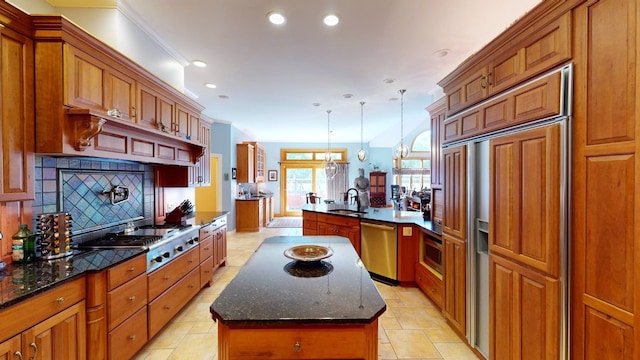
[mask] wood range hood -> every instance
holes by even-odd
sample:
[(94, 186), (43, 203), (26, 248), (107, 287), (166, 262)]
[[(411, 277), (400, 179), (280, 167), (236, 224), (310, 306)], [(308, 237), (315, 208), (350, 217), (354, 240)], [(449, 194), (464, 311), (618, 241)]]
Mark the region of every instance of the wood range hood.
[(162, 165), (195, 166), (205, 153), (209, 140), (204, 138), (201, 128), (207, 121), (200, 118), (203, 107), (122, 54), (102, 42), (60, 15), (32, 16), (34, 28), (35, 54), (35, 96), (36, 120), (35, 124), (36, 154), (56, 156), (80, 156), (128, 160)]

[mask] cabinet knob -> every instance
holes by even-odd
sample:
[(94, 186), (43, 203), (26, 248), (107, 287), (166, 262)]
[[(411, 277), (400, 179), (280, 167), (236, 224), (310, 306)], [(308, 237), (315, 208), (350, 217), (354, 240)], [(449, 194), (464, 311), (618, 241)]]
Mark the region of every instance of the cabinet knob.
[(135, 335), (131, 335), (127, 338), (132, 341), (136, 340), (136, 335), (134, 334)]
[(136, 300), (136, 296), (134, 295), (129, 297), (129, 301), (134, 302)]
[(166, 305), (164, 307), (165, 310), (169, 310), (172, 308), (170, 306)]
[(127, 270), (130, 272), (134, 272), (135, 271), (135, 267), (131, 267), (131, 268)]
[(295, 352), (300, 352), (301, 350), (301, 344), (297, 341), (293, 346), (294, 353)]
[(56, 299), (57, 303), (61, 304), (62, 303), (66, 300), (65, 299), (64, 297), (60, 297)]

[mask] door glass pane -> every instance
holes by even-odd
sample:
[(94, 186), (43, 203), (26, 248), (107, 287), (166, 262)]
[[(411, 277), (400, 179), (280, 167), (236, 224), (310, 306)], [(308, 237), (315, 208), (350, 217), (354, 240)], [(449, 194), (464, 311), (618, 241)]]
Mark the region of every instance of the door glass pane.
[(286, 213), (300, 211), (302, 204), (306, 204), (306, 194), (313, 191), (312, 188), (313, 183), (312, 176), (312, 168), (286, 168)]

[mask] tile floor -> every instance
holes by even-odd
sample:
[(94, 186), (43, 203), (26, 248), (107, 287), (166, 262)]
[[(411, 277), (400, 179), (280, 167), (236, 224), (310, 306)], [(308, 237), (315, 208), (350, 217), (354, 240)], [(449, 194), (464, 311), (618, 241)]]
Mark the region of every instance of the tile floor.
[[(135, 360), (159, 360), (172, 359), (211, 360), (217, 358), (217, 325), (211, 319), (209, 312), (210, 305), (234, 276), (263, 240), (268, 237), (282, 235), (301, 235), (301, 228), (266, 228), (257, 233), (229, 233), (228, 238), (228, 254), (227, 265), (216, 272), (213, 285), (203, 290), (153, 339), (136, 355)], [(379, 344), (379, 359), (434, 359), (461, 360), (477, 358), (449, 327), (440, 312), (423, 294), (418, 288), (394, 287), (375, 282), (387, 305), (387, 311), (380, 317)]]

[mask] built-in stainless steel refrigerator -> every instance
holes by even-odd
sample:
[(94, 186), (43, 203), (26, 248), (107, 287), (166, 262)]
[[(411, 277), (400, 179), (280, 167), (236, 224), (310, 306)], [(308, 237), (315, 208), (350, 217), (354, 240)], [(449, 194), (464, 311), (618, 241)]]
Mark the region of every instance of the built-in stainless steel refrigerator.
[(467, 248), (467, 324), (466, 333), (469, 343), (488, 359), (489, 355), (490, 329), (490, 298), (489, 225), (491, 221), (501, 221), (490, 217), (490, 162), (491, 140), (507, 135), (535, 128), (560, 124), (561, 130), (561, 200), (561, 250), (561, 280), (562, 284), (560, 309), (558, 310), (561, 315), (561, 332), (560, 346), (561, 359), (567, 359), (568, 319), (568, 279), (567, 275), (568, 257), (568, 218), (567, 214), (569, 182), (568, 178), (570, 115), (571, 93), (570, 87), (572, 66), (570, 65), (558, 70), (563, 73), (562, 114), (552, 118), (542, 119), (519, 126), (502, 130), (446, 146), (454, 146), (467, 145), (467, 227), (468, 231)]

